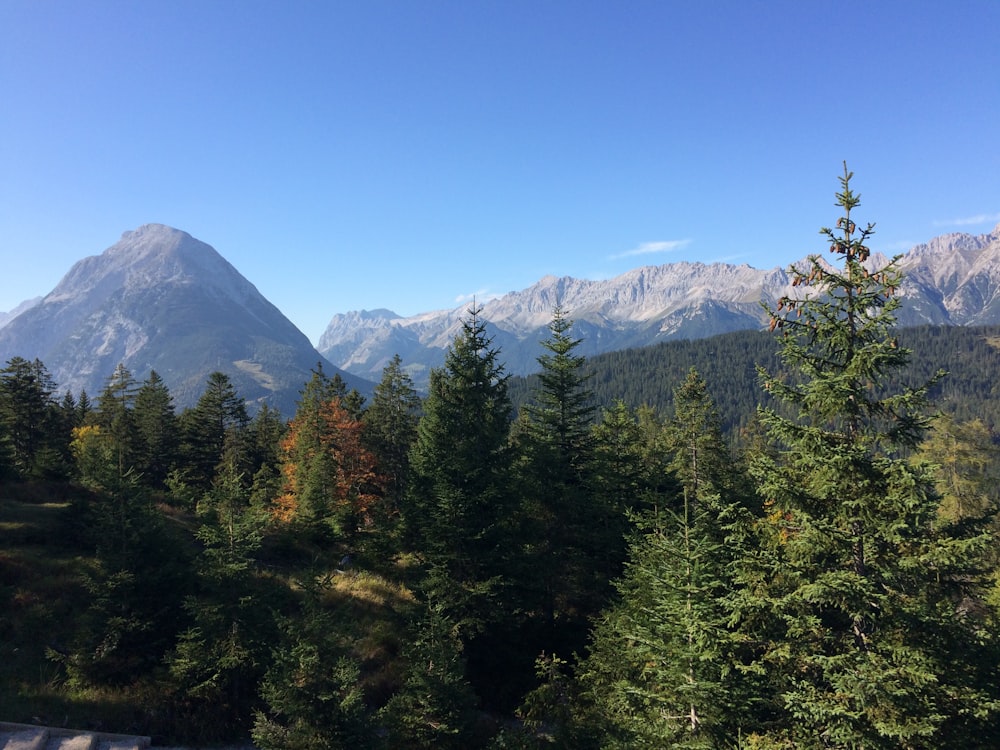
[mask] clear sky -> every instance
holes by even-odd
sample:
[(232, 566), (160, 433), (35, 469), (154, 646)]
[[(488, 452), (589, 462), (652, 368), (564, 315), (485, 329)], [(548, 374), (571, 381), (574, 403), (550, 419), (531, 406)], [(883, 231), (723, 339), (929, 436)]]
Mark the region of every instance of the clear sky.
[(0, 311), (51, 290), (75, 261), (104, 251), (126, 231), (152, 221), (178, 227), (213, 246), (315, 342), (334, 313), (383, 307), (408, 315), (527, 287), (546, 274), (605, 279), (639, 266), (684, 260), (725, 261), (771, 269), (823, 249), (817, 230), (837, 220), (833, 194), (845, 159), (863, 199), (859, 218), (877, 222), (875, 249), (893, 253), (947, 232), (987, 233), (1000, 219), (1000, 0), (906, 1), (606, 0), (0, 0)]

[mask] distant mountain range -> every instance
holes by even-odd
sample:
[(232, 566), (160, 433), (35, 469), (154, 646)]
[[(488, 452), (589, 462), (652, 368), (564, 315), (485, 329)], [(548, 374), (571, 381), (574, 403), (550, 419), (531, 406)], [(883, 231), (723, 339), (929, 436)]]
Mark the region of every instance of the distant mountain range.
[[(301, 387), (319, 361), (329, 375), (339, 371), (349, 385), (368, 394), (391, 358), (398, 353), (417, 386), (425, 387), (431, 368), (440, 366), (469, 306), (402, 317), (386, 309), (335, 314), (315, 349), (293, 324), (210, 246), (168, 226), (149, 224), (126, 234), (103, 254), (78, 261), (50, 294), (0, 315), (0, 364), (15, 356), (43, 361), (61, 389), (97, 396), (120, 361), (141, 381), (154, 368), (164, 379), (180, 408), (192, 405), (203, 391), (207, 377), (215, 369), (226, 373), (251, 405), (267, 402), (291, 417)], [(534, 373), (554, 307), (561, 305), (575, 322), (572, 334), (583, 340), (578, 352), (587, 356), (671, 340), (697, 339), (735, 331), (761, 329), (768, 323), (760, 301), (772, 302), (793, 291), (786, 269), (759, 270), (743, 265), (681, 262), (635, 269), (613, 279), (600, 281), (548, 276), (530, 287), (484, 303), (482, 315), (511, 375)], [(905, 276), (900, 325), (1000, 325), (1000, 224), (990, 234), (947, 234), (915, 247), (901, 258)]]
[[(537, 356), (555, 305), (560, 303), (575, 322), (573, 335), (584, 340), (578, 351), (588, 356), (675, 339), (697, 339), (728, 332), (763, 328), (768, 322), (760, 301), (772, 302), (794, 292), (786, 269), (760, 270), (741, 265), (682, 262), (638, 268), (609, 280), (594, 281), (548, 276), (524, 291), (512, 292), (482, 305), (482, 313), (511, 374), (527, 374), (537, 370)], [(902, 327), (922, 324), (983, 325), (1000, 323), (1000, 225), (985, 235), (947, 234), (913, 248), (900, 259), (906, 278), (901, 290), (904, 303), (898, 319)], [(335, 315), (319, 341), (318, 348), (330, 361), (361, 377), (375, 380), (388, 360), (398, 352), (416, 383), (424, 384), (430, 369), (439, 365), (467, 310), (468, 306), (404, 317), (387, 310), (363, 311)]]
[[(119, 242), (100, 255), (79, 260), (45, 298), (24, 304), (0, 322), (0, 363), (17, 356), (43, 361), (62, 393), (70, 389), (77, 397), (82, 389), (95, 400), (118, 364), (123, 363), (140, 382), (155, 369), (169, 389), (178, 408), (192, 406), (204, 391), (207, 379), (213, 371), (225, 372), (251, 407), (266, 402), (291, 418), (300, 389), (320, 361), (329, 376), (339, 371), (316, 351), (304, 334), (210, 246), (181, 231), (154, 223), (124, 234)], [(373, 385), (351, 374), (341, 373), (350, 386), (369, 393)]]

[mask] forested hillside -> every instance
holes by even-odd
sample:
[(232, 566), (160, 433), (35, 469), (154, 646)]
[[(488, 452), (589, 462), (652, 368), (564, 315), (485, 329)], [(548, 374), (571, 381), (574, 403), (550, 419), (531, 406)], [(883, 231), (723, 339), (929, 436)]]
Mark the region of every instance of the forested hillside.
[(895, 330), (900, 269), (866, 265), (872, 227), (856, 224), (857, 200), (846, 169), (836, 198), (843, 214), (823, 233), (836, 266), (812, 257), (791, 275), (810, 295), (780, 299), (769, 309), (772, 334), (737, 334), (585, 360), (568, 311), (554, 308), (536, 378), (514, 385), (479, 308), (471, 308), (422, 400), (397, 356), (368, 400), (317, 368), (288, 420), (264, 407), (250, 418), (246, 402), (225, 374), (213, 373), (195, 405), (176, 414), (171, 394), (155, 371), (141, 383), (120, 365), (96, 399), (62, 392), (39, 360), (11, 359), (0, 375), (0, 718), (152, 735), (159, 743), (217, 744), (250, 739), (263, 750), (318, 748), (842, 748), (993, 747), (1000, 732), (997, 517), (1000, 464), (989, 401), (996, 364), (993, 330)]
[[(718, 410), (724, 432), (743, 429), (753, 417), (758, 404), (770, 402), (767, 393), (761, 389), (757, 366), (773, 372), (781, 369), (778, 340), (769, 332), (741, 331), (704, 339), (665, 342), (657, 345), (602, 354), (588, 359), (586, 369), (591, 375), (588, 385), (598, 406), (611, 407), (619, 398), (632, 408), (647, 405), (663, 416), (672, 413), (673, 385), (681, 381), (692, 367), (703, 376)], [(960, 420), (979, 418), (992, 429), (1000, 423), (1000, 327), (923, 326), (899, 329), (895, 334), (901, 346), (912, 349), (912, 356), (894, 377), (899, 383), (924, 383), (939, 369), (945, 369), (948, 375), (929, 391), (934, 406)], [(528, 401), (539, 377), (511, 378), (510, 393), (516, 407)]]

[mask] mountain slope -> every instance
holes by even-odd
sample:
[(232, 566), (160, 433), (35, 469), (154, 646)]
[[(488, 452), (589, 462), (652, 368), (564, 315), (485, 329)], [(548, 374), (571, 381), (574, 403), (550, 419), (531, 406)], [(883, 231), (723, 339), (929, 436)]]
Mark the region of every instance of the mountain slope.
[[(170, 390), (179, 409), (194, 404), (203, 391), (209, 373), (217, 370), (228, 374), (240, 394), (253, 405), (266, 402), (291, 417), (298, 392), (321, 357), (305, 336), (210, 246), (181, 231), (153, 223), (124, 234), (121, 240), (98, 256), (87, 257), (75, 264), (50, 294), (0, 328), (0, 361), (16, 356), (43, 361), (61, 390), (86, 391), (92, 398), (99, 394), (118, 363), (123, 363), (139, 381), (155, 368)], [(367, 392), (372, 386), (351, 375), (344, 375), (349, 384)], [(331, 375), (337, 370), (324, 361), (324, 370)]]
[[(537, 370), (536, 358), (554, 307), (560, 303), (575, 321), (574, 335), (583, 339), (579, 352), (590, 355), (677, 339), (696, 339), (733, 331), (760, 329), (768, 322), (760, 303), (796, 293), (784, 269), (760, 270), (744, 265), (681, 262), (635, 269), (610, 280), (595, 281), (547, 276), (527, 289), (507, 294), (484, 304), (482, 313), (511, 374), (526, 374)], [(908, 326), (921, 324), (980, 325), (1000, 323), (1000, 226), (986, 235), (948, 234), (914, 248), (900, 260), (905, 276), (900, 324)], [(467, 306), (403, 318), (388, 310), (334, 315), (317, 348), (335, 364), (364, 378), (377, 379), (388, 360), (398, 352), (417, 385), (424, 385), (430, 368), (439, 366)]]

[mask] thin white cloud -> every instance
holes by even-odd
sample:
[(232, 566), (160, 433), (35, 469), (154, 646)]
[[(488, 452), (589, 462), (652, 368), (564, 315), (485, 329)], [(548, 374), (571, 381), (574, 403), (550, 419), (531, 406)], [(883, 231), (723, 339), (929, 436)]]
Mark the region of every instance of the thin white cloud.
[(1000, 222), (1000, 212), (994, 213), (986, 213), (947, 220), (936, 220), (932, 223), (936, 226), (965, 226), (989, 224)]
[(909, 240), (901, 240), (888, 243), (884, 247), (885, 251), (894, 253), (899, 252), (906, 252), (920, 243)]
[(689, 239), (682, 240), (656, 241), (643, 243), (633, 249), (617, 254), (611, 255), (609, 259), (614, 260), (622, 258), (643, 255), (671, 252), (687, 245), (692, 241)]

